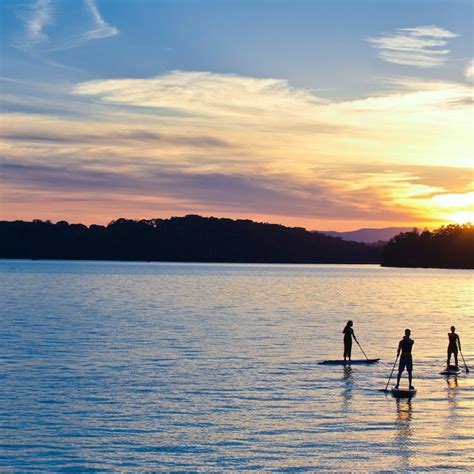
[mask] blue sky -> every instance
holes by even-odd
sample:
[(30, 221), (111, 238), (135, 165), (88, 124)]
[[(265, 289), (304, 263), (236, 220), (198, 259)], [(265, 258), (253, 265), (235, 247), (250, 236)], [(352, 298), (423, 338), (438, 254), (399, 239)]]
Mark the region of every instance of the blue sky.
[[(39, 78), (64, 77), (64, 72), (41, 66), (41, 58), (45, 57), (67, 66), (80, 69), (85, 78), (128, 77), (151, 76), (175, 69), (209, 71), (263, 77), (287, 78), (294, 86), (342, 91), (371, 88), (378, 76), (410, 73), (411, 68), (380, 61), (366, 38), (393, 31), (397, 28), (424, 25), (439, 25), (460, 35), (450, 42), (451, 58), (441, 69), (418, 71), (418, 75), (448, 79), (461, 79), (463, 74), (463, 64), (472, 57), (472, 42), (473, 2), (450, 0), (313, 1), (204, 1), (98, 0), (96, 4), (103, 19), (120, 32), (115, 36), (94, 41), (85, 41), (73, 48), (66, 48), (72, 31), (80, 30), (80, 22), (86, 29), (88, 20), (82, 0), (51, 1), (52, 22), (43, 29), (50, 37), (48, 44), (38, 45), (35, 52), (39, 57), (23, 54), (14, 46), (24, 29), (21, 12), (27, 10), (27, 1), (3, 1), (2, 45), (3, 55), (2, 74), (11, 77), (29, 78), (33, 67)], [(65, 51), (46, 51), (65, 46)]]
[[(118, 217), (151, 217), (190, 212), (252, 218), (305, 226), (349, 228), (368, 222), (383, 225), (444, 222), (449, 215), (442, 202), (458, 203), (454, 215), (459, 219), (471, 211), (466, 204), (472, 180), (461, 179), (472, 164), (472, 141), (463, 122), (471, 114), (473, 39), (473, 2), (466, 0), (279, 1), (23, 0), (4, 0), (1, 5), (1, 86), (4, 121), (9, 124), (2, 140), (6, 170), (25, 170), (10, 177), (10, 187), (2, 197), (8, 208), (7, 217), (106, 221)], [(440, 138), (439, 120), (449, 122), (446, 132), (457, 143), (439, 142), (433, 153), (414, 136)], [(151, 168), (166, 192), (153, 194), (140, 177)], [(143, 153), (137, 136), (159, 138), (161, 151)], [(86, 173), (72, 189), (56, 184), (71, 170)], [(432, 114), (433, 95), (441, 105), (448, 100), (465, 108)], [(283, 187), (278, 199), (280, 211), (264, 200), (276, 201), (267, 191)], [(117, 130), (134, 139), (119, 147), (113, 137)], [(417, 123), (403, 129), (403, 115), (414, 112)], [(99, 211), (88, 216), (84, 211), (84, 202), (95, 202)], [(373, 114), (375, 109), (390, 122), (385, 129)], [(359, 202), (357, 210), (339, 201), (346, 191), (347, 201)], [(101, 172), (102, 192), (90, 176)], [(435, 216), (426, 214), (430, 204), (441, 207)], [(196, 188), (180, 200), (184, 185)], [(242, 112), (257, 103), (258, 107), (245, 118)], [(361, 179), (366, 186), (355, 190), (353, 180)], [(66, 146), (68, 130), (78, 135)], [(255, 192), (254, 204), (247, 203), (248, 192)], [(314, 136), (307, 135), (310, 124), (318, 129)], [(296, 191), (301, 186), (307, 190), (306, 199)], [(201, 189), (205, 181), (209, 189), (207, 199)], [(42, 180), (53, 166), (51, 181)], [(369, 111), (360, 107), (375, 100)], [(375, 198), (379, 208), (366, 204)]]

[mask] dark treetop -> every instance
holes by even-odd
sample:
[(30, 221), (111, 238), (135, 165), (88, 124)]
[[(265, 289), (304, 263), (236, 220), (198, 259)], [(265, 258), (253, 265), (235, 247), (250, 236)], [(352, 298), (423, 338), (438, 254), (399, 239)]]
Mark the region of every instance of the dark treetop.
[(420, 233), (416, 230), (399, 234), (390, 240), (383, 250), (382, 266), (413, 267), (451, 268), (474, 269), (474, 227), (470, 224), (463, 225), (449, 225), (431, 232), (426, 230)]
[(290, 263), (379, 263), (382, 249), (307, 231), (301, 228), (290, 228), (279, 225), (259, 223), (248, 220), (237, 220), (214, 218), (204, 218), (193, 214), (183, 217), (173, 217), (169, 219), (136, 220), (118, 219), (106, 226), (73, 224), (62, 221), (55, 224), (36, 220), (32, 222), (16, 221), (12, 222), (0, 221), (0, 258), (115, 260), (158, 261)]

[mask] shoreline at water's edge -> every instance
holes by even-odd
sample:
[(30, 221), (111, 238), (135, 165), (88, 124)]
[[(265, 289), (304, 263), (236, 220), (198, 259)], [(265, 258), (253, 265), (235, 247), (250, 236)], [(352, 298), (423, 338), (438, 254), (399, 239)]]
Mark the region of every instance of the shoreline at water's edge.
[(206, 218), (196, 215), (146, 220), (118, 219), (105, 226), (74, 224), (61, 221), (54, 224), (49, 221), (0, 221), (0, 258), (28, 260), (73, 260), (111, 261), (267, 264), (378, 264), (388, 267), (411, 268), (474, 269), (474, 225), (448, 225), (431, 232), (426, 230), (421, 233), (416, 230), (399, 234), (383, 245), (371, 245), (330, 236), (300, 228), (242, 220), (222, 218)]
[(432, 269), (459, 270), (474, 270), (474, 267), (470, 266), (434, 266), (412, 265), (392, 265), (381, 263), (380, 262), (380, 266), (386, 268), (403, 268), (426, 269)]
[(0, 262), (4, 261), (9, 262), (15, 261), (42, 262), (95, 262), (112, 263), (116, 262), (123, 263), (159, 263), (182, 264), (231, 264), (239, 265), (237, 264), (247, 265), (251, 264), (256, 265), (335, 265), (339, 266), (348, 265), (381, 266), (380, 262), (302, 262), (278, 261), (230, 261), (200, 260), (149, 260), (105, 259), (83, 259), (39, 258), (28, 258), (24, 257), (7, 258), (1, 257)]
[(183, 261), (173, 260), (124, 260), (116, 259), (112, 260), (108, 259), (69, 259), (41, 258), (37, 259), (25, 258), (0, 258), (0, 262), (26, 261), (29, 262), (71, 262), (126, 263), (158, 263), (181, 264), (203, 264), (226, 265), (294, 265), (317, 265), (340, 266), (351, 265), (374, 266), (382, 268), (426, 269), (449, 270), (474, 270), (472, 267), (456, 267), (418, 266), (388, 265), (380, 263), (368, 262), (283, 262), (285, 261), (277, 262), (236, 261), (206, 261), (202, 260), (198, 261), (182, 260)]

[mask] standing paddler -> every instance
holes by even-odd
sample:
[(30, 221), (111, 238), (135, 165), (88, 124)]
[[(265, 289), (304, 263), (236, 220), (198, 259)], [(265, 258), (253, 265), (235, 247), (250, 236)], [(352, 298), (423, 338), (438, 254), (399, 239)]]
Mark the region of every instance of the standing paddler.
[(348, 360), (351, 361), (352, 339), (353, 337), (356, 342), (357, 342), (356, 336), (355, 336), (353, 328), (353, 323), (350, 319), (346, 325), (342, 332), (343, 332), (344, 336), (344, 361)]
[(403, 338), (399, 343), (397, 353), (397, 357), (400, 356), (399, 368), (397, 378), (397, 383), (395, 387), (397, 390), (399, 387), (400, 379), (403, 371), (406, 369), (408, 373), (409, 383), (409, 388), (410, 390), (414, 389), (412, 382), (412, 373), (413, 367), (412, 352), (412, 348), (415, 341), (410, 338), (411, 334), (410, 329), (405, 329), (405, 334)]
[(449, 369), (450, 365), (451, 355), (454, 355), (455, 367), (458, 368), (458, 347), (461, 352), (461, 345), (459, 336), (456, 334), (454, 325), (450, 327), (451, 331), (448, 335), (449, 341), (447, 352), (447, 368)]

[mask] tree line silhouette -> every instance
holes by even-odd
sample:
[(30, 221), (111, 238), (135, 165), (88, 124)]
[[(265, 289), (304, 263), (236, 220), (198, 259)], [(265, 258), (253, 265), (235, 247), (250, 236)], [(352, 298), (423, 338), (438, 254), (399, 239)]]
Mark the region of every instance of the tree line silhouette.
[(432, 231), (425, 230), (421, 232), (415, 229), (410, 232), (401, 233), (391, 239), (383, 249), (382, 266), (412, 267), (426, 267), (470, 269), (474, 268), (474, 226), (470, 224), (459, 225), (451, 224)]
[(173, 217), (169, 219), (134, 220), (126, 219), (115, 220), (106, 226), (96, 225), (69, 224), (65, 221), (53, 222), (36, 220), (32, 222), (16, 221), (10, 222), (0, 221), (0, 258), (108, 260), (217, 262), (294, 263), (380, 263), (381, 248), (344, 240), (299, 228), (292, 228), (274, 224), (258, 223), (248, 220), (235, 220), (224, 218), (205, 218), (194, 214), (183, 217)]
[(250, 220), (235, 220), (224, 218), (206, 218), (195, 215), (166, 219), (132, 220), (123, 218), (112, 221), (108, 226), (73, 224), (61, 220), (55, 224), (48, 221), (35, 220), (31, 222), (17, 221), (0, 221), (0, 258), (150, 261), (266, 263), (380, 263), (384, 266), (408, 267), (474, 268), (474, 227), (470, 225), (449, 225), (433, 231), (414, 231), (401, 233), (393, 238), (384, 246), (353, 242), (296, 227), (287, 227), (275, 224), (257, 223)]

